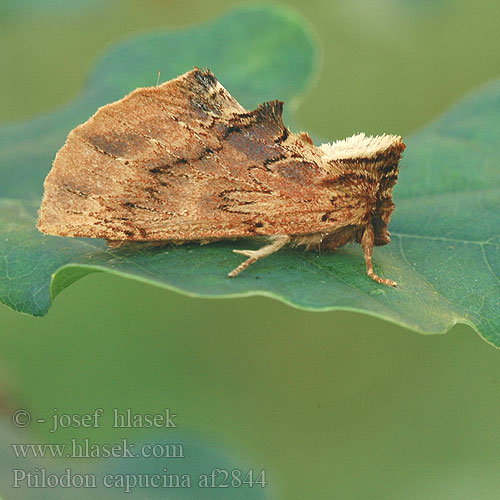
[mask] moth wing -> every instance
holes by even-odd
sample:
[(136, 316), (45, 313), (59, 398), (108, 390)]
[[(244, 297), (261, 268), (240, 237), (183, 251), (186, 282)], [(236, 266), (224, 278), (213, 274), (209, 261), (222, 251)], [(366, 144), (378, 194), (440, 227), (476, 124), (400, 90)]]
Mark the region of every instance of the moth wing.
[(119, 101), (102, 107), (88, 121), (74, 129), (57, 155), (44, 185), (45, 191), (40, 210), (38, 228), (45, 233), (63, 236), (101, 237), (110, 240), (181, 240), (314, 232), (321, 224), (321, 213), (330, 202), (328, 196), (319, 196), (315, 182), (321, 171), (321, 155), (313, 145), (290, 133), (283, 124), (281, 116), (283, 102), (271, 101), (248, 113), (209, 72), (196, 69), (157, 87), (137, 89)]

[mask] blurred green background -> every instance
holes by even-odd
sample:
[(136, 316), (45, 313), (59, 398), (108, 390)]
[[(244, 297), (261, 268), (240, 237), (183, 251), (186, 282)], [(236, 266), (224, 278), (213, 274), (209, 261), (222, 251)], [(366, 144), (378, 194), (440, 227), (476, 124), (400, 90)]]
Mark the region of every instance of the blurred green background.
[[(444, 336), (421, 336), (373, 318), (346, 312), (312, 313), (297, 310), (265, 298), (219, 300), (195, 299), (105, 274), (93, 274), (73, 285), (58, 297), (46, 318), (31, 318), (0, 307), (0, 378), (15, 406), (28, 407), (35, 416), (49, 416), (55, 407), (67, 413), (89, 412), (96, 408), (130, 407), (142, 412), (175, 408), (183, 431), (192, 431), (216, 441), (267, 472), (274, 499), (420, 499), (487, 500), (500, 497), (500, 353), (461, 324)], [(410, 134), (435, 118), (460, 97), (487, 80), (500, 76), (500, 6), (497, 1), (312, 0), (283, 2), (301, 11), (317, 32), (322, 48), (322, 69), (294, 117), (303, 129), (330, 140), (357, 132)], [(229, 0), (172, 2), (164, 0), (40, 1), (0, 0), (0, 123), (24, 119), (62, 106), (77, 95), (96, 56), (111, 42), (142, 30), (185, 26), (211, 19), (238, 3)], [(24, 431), (32, 441), (59, 442), (88, 435), (83, 430), (63, 430), (54, 437), (45, 425)], [(104, 442), (124, 438), (123, 431), (93, 429), (92, 436)], [(143, 430), (129, 436), (148, 437)]]

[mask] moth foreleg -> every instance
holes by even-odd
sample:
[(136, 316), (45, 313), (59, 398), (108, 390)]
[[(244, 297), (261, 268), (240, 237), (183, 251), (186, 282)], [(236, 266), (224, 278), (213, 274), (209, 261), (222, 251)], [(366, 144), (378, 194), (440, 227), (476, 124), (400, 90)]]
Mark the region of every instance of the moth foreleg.
[(366, 227), (363, 234), (362, 238), (361, 243), (364, 253), (366, 263), (366, 267), (368, 276), (378, 283), (395, 287), (397, 283), (389, 279), (385, 279), (380, 277), (374, 273), (373, 269), (372, 260), (372, 252), (374, 244), (374, 230), (371, 221)]
[(239, 254), (245, 255), (249, 258), (241, 264), (228, 274), (228, 277), (235, 277), (250, 265), (260, 259), (269, 255), (276, 252), (290, 241), (290, 236), (282, 235), (274, 236), (271, 243), (257, 250), (238, 250), (236, 249), (232, 251)]

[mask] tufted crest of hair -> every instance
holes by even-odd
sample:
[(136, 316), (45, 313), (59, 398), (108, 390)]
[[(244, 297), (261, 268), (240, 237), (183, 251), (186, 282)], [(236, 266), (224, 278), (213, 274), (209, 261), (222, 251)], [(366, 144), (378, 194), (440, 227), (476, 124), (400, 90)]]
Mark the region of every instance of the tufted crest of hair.
[(342, 140), (323, 144), (319, 148), (323, 154), (323, 159), (328, 163), (335, 165), (340, 165), (350, 169), (358, 167), (362, 168), (366, 171), (386, 175), (393, 171), (397, 170), (402, 153), (406, 147), (399, 136), (385, 134), (378, 136), (367, 136), (361, 133)]

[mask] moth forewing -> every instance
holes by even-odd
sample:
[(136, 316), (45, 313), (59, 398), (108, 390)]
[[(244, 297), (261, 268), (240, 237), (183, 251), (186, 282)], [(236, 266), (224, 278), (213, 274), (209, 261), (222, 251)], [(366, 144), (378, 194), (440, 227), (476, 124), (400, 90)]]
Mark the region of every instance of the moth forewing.
[(102, 107), (89, 120), (72, 131), (56, 157), (52, 169), (46, 179), (38, 224), (40, 231), (53, 235), (104, 238), (112, 243), (146, 241), (160, 243), (208, 242), (231, 238), (267, 236), (271, 242), (260, 250), (239, 251), (250, 258), (229, 274), (233, 277), (250, 264), (289, 243), (310, 248), (334, 249), (350, 241), (362, 242), (369, 276), (383, 283), (368, 267), (372, 246), (389, 242), (387, 228), (393, 207), (391, 192), (397, 178), (398, 165), (404, 146), (400, 137), (386, 135), (368, 138), (362, 134), (317, 148), (307, 133), (292, 134), (282, 122), (283, 101), (270, 101), (251, 111), (245, 110), (217, 80), (210, 71), (196, 68), (159, 86), (137, 89), (120, 100)]

